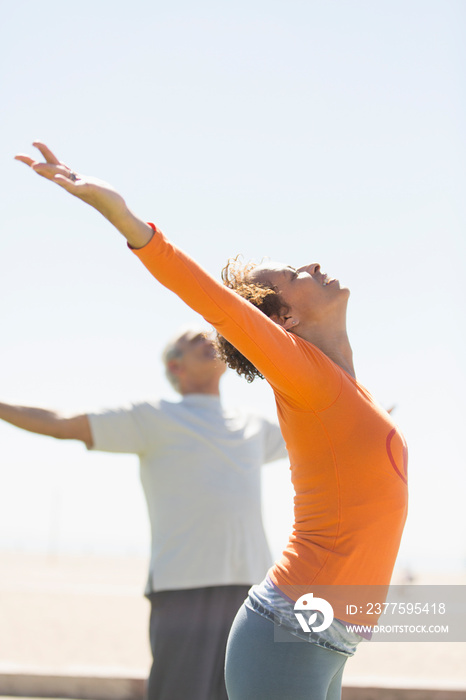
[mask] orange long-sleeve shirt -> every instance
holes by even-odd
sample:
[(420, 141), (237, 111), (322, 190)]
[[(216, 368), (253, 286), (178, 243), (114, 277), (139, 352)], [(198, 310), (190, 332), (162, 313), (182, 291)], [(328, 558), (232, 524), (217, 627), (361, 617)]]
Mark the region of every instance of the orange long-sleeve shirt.
[(404, 439), (388, 413), (378, 405), (368, 391), (312, 344), (284, 330), (245, 300), (206, 273), (196, 262), (172, 244), (152, 225), (155, 231), (153, 238), (144, 248), (134, 251), (151, 273), (165, 286), (173, 291), (211, 324), (256, 366), (273, 388), (280, 425), (290, 457), (291, 478), (295, 491), (294, 507), (295, 519), (294, 528), (285, 551), (269, 573), (274, 584), (289, 590), (296, 586), (322, 585), (343, 586), (356, 585), (387, 586), (390, 581), (407, 513), (407, 451)]

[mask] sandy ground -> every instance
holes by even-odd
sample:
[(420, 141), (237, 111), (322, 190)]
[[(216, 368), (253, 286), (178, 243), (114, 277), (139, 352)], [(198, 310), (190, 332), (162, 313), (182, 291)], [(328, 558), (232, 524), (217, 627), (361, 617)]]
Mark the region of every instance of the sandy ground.
[[(90, 672), (98, 670), (119, 675), (126, 673), (145, 677), (150, 665), (147, 629), (149, 606), (143, 595), (147, 561), (140, 558), (58, 557), (0, 552), (0, 672), (31, 671), (62, 673)], [(350, 684), (360, 679), (378, 681), (403, 679), (412, 684), (457, 683), (466, 687), (466, 643), (362, 643), (355, 656), (347, 663), (345, 677)], [(415, 582), (466, 584), (466, 576), (445, 579), (438, 576), (425, 577)]]

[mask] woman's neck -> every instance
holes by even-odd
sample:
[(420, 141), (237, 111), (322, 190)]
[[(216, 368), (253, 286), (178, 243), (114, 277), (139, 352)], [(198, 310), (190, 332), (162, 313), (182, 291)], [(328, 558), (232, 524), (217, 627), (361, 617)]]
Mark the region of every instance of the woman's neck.
[(315, 326), (307, 330), (298, 328), (293, 332), (317, 347), (334, 362), (354, 378), (356, 377), (353, 361), (353, 354), (346, 329), (346, 324), (344, 327), (338, 326), (334, 328), (324, 325), (323, 327)]

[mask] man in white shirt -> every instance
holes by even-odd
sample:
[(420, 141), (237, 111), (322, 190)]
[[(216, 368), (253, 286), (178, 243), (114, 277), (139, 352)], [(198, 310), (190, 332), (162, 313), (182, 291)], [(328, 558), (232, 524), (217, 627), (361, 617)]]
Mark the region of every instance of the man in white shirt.
[(225, 409), (221, 406), (219, 384), (226, 367), (216, 356), (213, 341), (205, 332), (189, 330), (180, 334), (167, 345), (163, 356), (167, 377), (181, 396), (180, 402), (159, 401), (139, 403), (110, 410), (67, 417), (42, 409), (0, 403), (0, 418), (26, 430), (59, 438), (81, 440), (88, 448), (109, 452), (138, 454), (140, 461), (140, 475), (148, 506), (152, 537), (151, 559), (146, 594), (151, 603), (150, 635), (153, 663), (148, 683), (148, 700), (226, 700), (223, 672), (225, 646), (231, 623), (251, 584), (262, 579), (271, 561), (261, 516), (260, 484), (262, 464), (288, 456), (277, 424), (260, 417)]

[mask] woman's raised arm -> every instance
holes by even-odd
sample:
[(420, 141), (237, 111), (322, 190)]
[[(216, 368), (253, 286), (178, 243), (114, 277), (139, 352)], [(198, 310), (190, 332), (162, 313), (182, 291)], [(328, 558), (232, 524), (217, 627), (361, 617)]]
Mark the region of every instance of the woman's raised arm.
[[(172, 244), (154, 225), (150, 225), (135, 216), (128, 208), (123, 198), (108, 184), (97, 179), (76, 173), (63, 163), (42, 143), (34, 142), (46, 161), (41, 163), (26, 155), (15, 156), (41, 176), (52, 181), (97, 210), (122, 233), (135, 253), (158, 281), (176, 294), (215, 328), (223, 336), (254, 364), (272, 385), (295, 403), (319, 408), (333, 399), (340, 386), (340, 379), (337, 375), (331, 383), (329, 400), (328, 373), (322, 373), (320, 364), (330, 362), (321, 352), (306, 342), (306, 355), (313, 355), (307, 359), (305, 376), (300, 363), (295, 360), (303, 354), (303, 342), (298, 338), (275, 323), (250, 303), (215, 279), (184, 252)], [(322, 399), (319, 388), (325, 377)]]
[(128, 208), (124, 199), (109, 184), (95, 178), (76, 173), (69, 167), (58, 159), (46, 145), (40, 142), (32, 143), (40, 152), (45, 160), (45, 162), (36, 161), (28, 155), (19, 154), (14, 157), (27, 165), (39, 175), (57, 184), (68, 192), (91, 206), (101, 213), (111, 224), (115, 226), (126, 239), (131, 247), (135, 249), (144, 247), (151, 239), (154, 232), (146, 223), (134, 215)]

